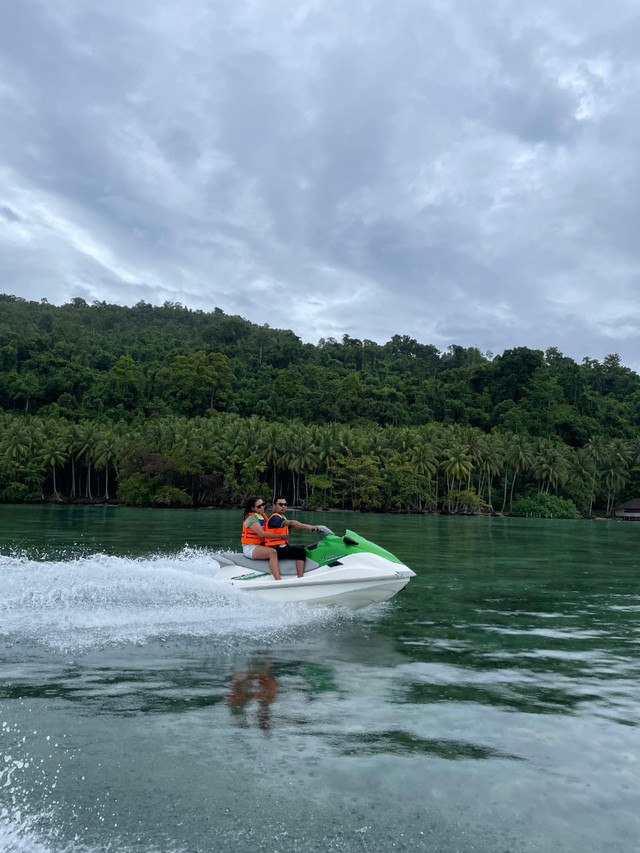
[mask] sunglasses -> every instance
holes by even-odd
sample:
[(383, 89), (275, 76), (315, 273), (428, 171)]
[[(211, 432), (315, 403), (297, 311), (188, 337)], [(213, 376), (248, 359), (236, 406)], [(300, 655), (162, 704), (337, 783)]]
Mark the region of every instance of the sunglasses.
[(287, 505), (287, 503), (285, 502), (278, 502), (276, 505), (280, 507), (286, 507)]
[(254, 508), (258, 508), (263, 507), (265, 506), (265, 502), (259, 502), (261, 503), (256, 503), (254, 506)]

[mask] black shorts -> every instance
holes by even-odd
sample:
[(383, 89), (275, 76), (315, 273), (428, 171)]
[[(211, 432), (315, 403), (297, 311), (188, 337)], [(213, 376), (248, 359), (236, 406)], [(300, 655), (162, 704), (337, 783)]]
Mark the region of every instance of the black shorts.
[(274, 546), (279, 559), (283, 559), (306, 560), (306, 552), (304, 548), (300, 546), (295, 546), (288, 544)]

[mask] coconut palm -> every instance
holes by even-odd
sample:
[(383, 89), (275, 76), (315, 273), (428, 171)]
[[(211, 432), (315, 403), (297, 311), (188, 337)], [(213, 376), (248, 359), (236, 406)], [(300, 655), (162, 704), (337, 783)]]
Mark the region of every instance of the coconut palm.
[(559, 485), (565, 485), (569, 476), (569, 463), (565, 449), (547, 440), (542, 439), (538, 443), (534, 458), (531, 465), (531, 470), (535, 478), (540, 484), (540, 491), (549, 492), (551, 485), (556, 492)]
[(99, 436), (99, 427), (93, 422), (86, 421), (81, 423), (77, 434), (76, 458), (85, 463), (87, 467), (85, 496), (89, 499), (92, 500), (91, 479), (91, 470), (94, 459), (95, 449)]
[(587, 488), (589, 497), (588, 516), (591, 516), (592, 512), (593, 502), (595, 498), (595, 487), (596, 465), (592, 456), (589, 452), (587, 448), (578, 448), (569, 456), (569, 480), (582, 485)]
[(325, 469), (325, 473), (329, 476), (331, 470), (337, 466), (339, 457), (347, 452), (344, 431), (340, 425), (334, 423), (324, 426), (311, 428), (311, 435), (318, 455), (318, 459)]
[(519, 473), (528, 471), (533, 463), (534, 455), (529, 439), (525, 436), (515, 433), (506, 436), (504, 447), (505, 469), (504, 480), (505, 478), (502, 512), (504, 512), (506, 502), (508, 477), (509, 471), (513, 472), (513, 476), (511, 481), (510, 500), (510, 513), (512, 509), (515, 484)]
[(95, 468), (105, 470), (105, 487), (104, 498), (106, 502), (110, 499), (109, 490), (109, 467), (112, 466), (117, 477), (118, 472), (117, 467), (121, 443), (120, 437), (112, 430), (104, 430), (96, 441), (94, 460)]
[[(284, 437), (285, 457), (288, 469), (293, 473), (293, 505), (299, 503), (300, 497), (300, 478), (306, 472), (313, 472), (319, 466), (319, 455), (310, 432), (300, 423), (291, 430), (285, 432)], [(308, 489), (304, 492), (308, 498)]]
[(611, 517), (615, 504), (616, 495), (623, 489), (626, 482), (626, 469), (619, 465), (612, 464), (604, 470), (603, 483), (607, 493), (606, 516)]
[(593, 460), (596, 466), (600, 466), (604, 464), (609, 455), (609, 450), (608, 443), (602, 436), (593, 436), (587, 441), (585, 448)]
[[(437, 473), (438, 467), (438, 452), (434, 445), (428, 442), (423, 442), (417, 444), (409, 450), (408, 458), (411, 469), (421, 480), (430, 482)], [(423, 499), (425, 496), (419, 488), (416, 497), (419, 511), (423, 511)]]
[[(460, 442), (456, 442), (446, 450), (441, 465), (442, 469), (446, 476), (449, 499), (450, 499), (456, 482), (459, 491), (462, 479), (467, 479), (474, 466), (472, 458), (466, 451), (466, 445)], [(455, 508), (457, 510), (457, 501)]]
[(0, 449), (9, 461), (16, 463), (20, 462), (28, 457), (32, 448), (32, 441), (33, 433), (31, 427), (31, 421), (22, 418), (6, 417), (0, 441)]
[(587, 442), (586, 449), (592, 459), (595, 466), (595, 472), (593, 480), (593, 488), (595, 493), (597, 483), (601, 483), (606, 493), (606, 514), (611, 515), (615, 501), (615, 497), (626, 481), (627, 473), (634, 459), (635, 451), (633, 444), (628, 441), (619, 438), (608, 440), (596, 435)]
[[(466, 452), (472, 460), (474, 467), (469, 470), (467, 477), (467, 489), (471, 489), (471, 479), (474, 468), (482, 472), (482, 460), (487, 450), (486, 441), (486, 437), (477, 428), (466, 428), (461, 431), (460, 437), (466, 446)], [(478, 482), (478, 494), (480, 490), (480, 482)]]
[(477, 466), (481, 473), (481, 477), (478, 487), (478, 495), (482, 497), (484, 490), (485, 477), (487, 486), (487, 500), (490, 506), (492, 506), (492, 490), (493, 478), (500, 475), (504, 467), (504, 459), (503, 444), (499, 436), (495, 434), (490, 434), (484, 438), (481, 450), (476, 461)]
[(282, 464), (283, 451), (282, 446), (282, 425), (275, 423), (265, 423), (259, 431), (258, 444), (262, 457), (267, 467), (271, 468), (272, 474), (272, 491), (274, 497), (278, 490), (277, 481), (277, 473)]
[(44, 439), (39, 448), (37, 455), (38, 462), (47, 467), (51, 467), (53, 489), (56, 500), (61, 499), (57, 488), (56, 471), (57, 467), (63, 466), (67, 461), (69, 440), (65, 430), (61, 428), (56, 424), (55, 426), (48, 425)]

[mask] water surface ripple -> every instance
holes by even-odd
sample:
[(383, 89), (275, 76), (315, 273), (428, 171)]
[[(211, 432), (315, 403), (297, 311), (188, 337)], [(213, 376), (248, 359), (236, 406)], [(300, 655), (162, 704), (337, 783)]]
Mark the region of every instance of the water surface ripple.
[(640, 524), (309, 514), (304, 519), (354, 529), (392, 549), (419, 573), (403, 594), (393, 601), (358, 613), (254, 603), (219, 590), (212, 581), (212, 551), (234, 544), (238, 513), (49, 507), (3, 507), (0, 516), (0, 645), (2, 660), (0, 687), (0, 850), (18, 853), (203, 853), (207, 851), (430, 851), (635, 853), (640, 847)]

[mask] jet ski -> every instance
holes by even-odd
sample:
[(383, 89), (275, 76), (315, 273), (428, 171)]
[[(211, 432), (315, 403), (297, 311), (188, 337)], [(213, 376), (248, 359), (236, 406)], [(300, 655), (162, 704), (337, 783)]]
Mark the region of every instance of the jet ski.
[(296, 577), (295, 560), (280, 560), (281, 580), (276, 581), (270, 573), (266, 561), (248, 559), (241, 553), (218, 553), (213, 556), (219, 565), (214, 581), (228, 584), (240, 592), (275, 603), (299, 603), (341, 607), (354, 610), (390, 599), (406, 586), (415, 573), (390, 552), (350, 530), (346, 530), (344, 537), (336, 535), (328, 527), (320, 526), (321, 539), (306, 547), (305, 573), (302, 578)]

